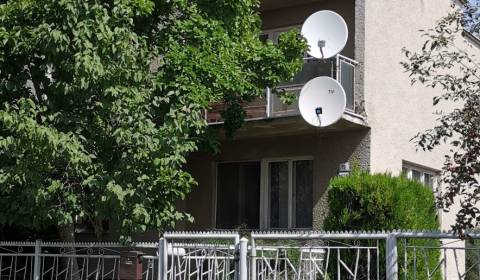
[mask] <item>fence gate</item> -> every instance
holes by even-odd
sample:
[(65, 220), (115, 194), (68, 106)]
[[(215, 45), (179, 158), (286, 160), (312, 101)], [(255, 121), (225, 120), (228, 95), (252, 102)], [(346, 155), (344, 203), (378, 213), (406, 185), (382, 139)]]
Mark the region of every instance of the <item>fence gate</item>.
[[(213, 233), (205, 232), (196, 232), (192, 233), (186, 232), (175, 233), (173, 232), (164, 234), (159, 243), (160, 261), (159, 278), (163, 280), (185, 280), (196, 279), (215, 280), (213, 279), (235, 280), (240, 279), (241, 269), (240, 256), (239, 252), (240, 246), (240, 237), (238, 233), (228, 232), (217, 232)], [(243, 259), (245, 262), (245, 255)]]

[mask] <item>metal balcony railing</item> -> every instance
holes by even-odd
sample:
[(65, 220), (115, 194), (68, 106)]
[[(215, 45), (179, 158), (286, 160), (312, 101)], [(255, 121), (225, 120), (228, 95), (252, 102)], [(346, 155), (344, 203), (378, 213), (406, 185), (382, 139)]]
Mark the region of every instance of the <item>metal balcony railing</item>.
[[(247, 120), (254, 120), (299, 115), (298, 104), (298, 96), (302, 88), (307, 82), (316, 77), (323, 76), (329, 76), (337, 80), (343, 87), (345, 91), (347, 99), (346, 110), (355, 112), (355, 69), (358, 62), (342, 55), (338, 55), (330, 60), (320, 60), (312, 58), (305, 58), (305, 62), (302, 69), (291, 81), (283, 83), (276, 87), (274, 91), (284, 91), (298, 95), (293, 104), (284, 104), (276, 93), (275, 95), (272, 89), (267, 88), (265, 91), (265, 96), (257, 98), (253, 101), (244, 104)], [(223, 123), (220, 112), (225, 109), (225, 104), (215, 104), (205, 113), (208, 124)]]

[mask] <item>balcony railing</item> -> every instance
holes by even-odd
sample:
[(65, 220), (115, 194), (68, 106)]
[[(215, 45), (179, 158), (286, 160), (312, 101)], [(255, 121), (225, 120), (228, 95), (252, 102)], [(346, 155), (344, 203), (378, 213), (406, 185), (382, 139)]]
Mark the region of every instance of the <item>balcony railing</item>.
[[(347, 101), (346, 110), (355, 112), (355, 69), (358, 62), (342, 55), (338, 55), (330, 60), (320, 60), (312, 58), (305, 58), (305, 62), (302, 69), (291, 81), (283, 83), (275, 88), (276, 91), (286, 91), (298, 95), (293, 104), (286, 104), (281, 101), (277, 94), (272, 93), (272, 89), (266, 88), (264, 96), (256, 98), (254, 101), (245, 103), (243, 106), (246, 112), (246, 120), (254, 120), (299, 115), (298, 102), (298, 97), (303, 86), (310, 80), (316, 77), (323, 76), (329, 76), (337, 80), (343, 87), (345, 91)], [(220, 112), (225, 109), (225, 104), (215, 104), (205, 113), (208, 124), (223, 123)]]

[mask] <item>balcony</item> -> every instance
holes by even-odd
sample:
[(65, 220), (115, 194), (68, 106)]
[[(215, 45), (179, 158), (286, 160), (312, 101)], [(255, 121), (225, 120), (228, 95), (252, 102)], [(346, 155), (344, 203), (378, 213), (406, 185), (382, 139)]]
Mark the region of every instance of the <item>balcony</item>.
[[(346, 112), (355, 113), (355, 68), (358, 63), (351, 59), (341, 55), (338, 55), (330, 60), (320, 60), (309, 57), (305, 58), (305, 62), (301, 71), (289, 82), (283, 83), (275, 88), (279, 91), (285, 91), (293, 93), (297, 95), (296, 99), (291, 105), (284, 104), (276, 94), (273, 94), (271, 89), (267, 88), (264, 96), (258, 98), (253, 101), (244, 104), (244, 108), (246, 112), (246, 120), (254, 120), (269, 119), (300, 115), (298, 107), (298, 96), (303, 86), (310, 80), (319, 76), (328, 76), (337, 80), (344, 88), (346, 95)], [(206, 112), (206, 119), (209, 124), (221, 124), (223, 121), (220, 112), (225, 109), (225, 104), (216, 104)]]

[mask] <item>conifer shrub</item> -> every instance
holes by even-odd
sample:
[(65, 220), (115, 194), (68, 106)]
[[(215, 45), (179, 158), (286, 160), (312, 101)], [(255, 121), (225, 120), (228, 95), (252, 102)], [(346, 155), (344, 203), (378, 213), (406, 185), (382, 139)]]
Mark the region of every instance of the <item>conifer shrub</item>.
[[(349, 176), (333, 178), (330, 182), (328, 193), (329, 212), (324, 225), (324, 230), (347, 231), (435, 230), (439, 230), (439, 223), (435, 206), (435, 196), (430, 188), (418, 182), (407, 179), (403, 176), (397, 177), (387, 174), (369, 174), (368, 172), (355, 170)], [(417, 250), (415, 258), (416, 266), (416, 278), (421, 279), (426, 278), (427, 264), (431, 272), (439, 262), (440, 251), (430, 249), (425, 251)], [(414, 256), (412, 248), (407, 249), (407, 262), (405, 266), (404, 257), (404, 245), (403, 240), (398, 240), (399, 272), (402, 278), (407, 268), (407, 279), (413, 278), (413, 268)], [(436, 247), (440, 245), (439, 240), (408, 239), (408, 246), (427, 246)], [(380, 255), (380, 271), (383, 276), (385, 272), (384, 262), (385, 258), (385, 251), (384, 242), (381, 242)], [(441, 279), (441, 268), (432, 279)], [(368, 241), (372, 246), (377, 242)]]

